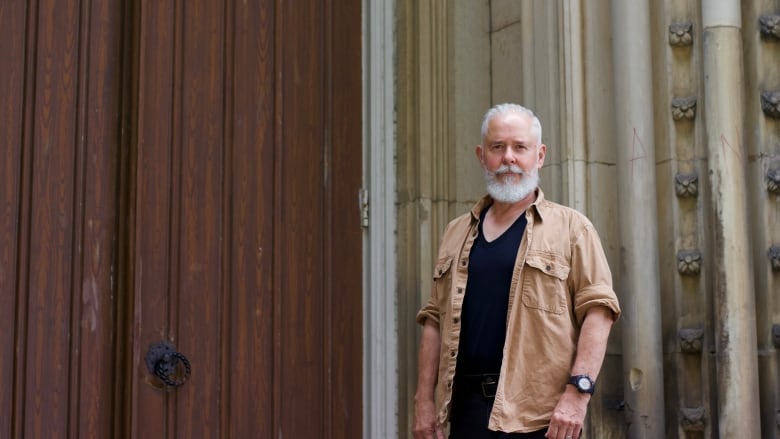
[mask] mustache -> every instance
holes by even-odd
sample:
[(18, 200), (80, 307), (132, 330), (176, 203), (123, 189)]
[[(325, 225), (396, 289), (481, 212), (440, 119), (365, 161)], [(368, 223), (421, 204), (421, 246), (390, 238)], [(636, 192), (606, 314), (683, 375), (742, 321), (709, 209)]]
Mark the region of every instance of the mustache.
[(487, 171), (486, 169), (486, 173), (491, 176), (496, 176), (502, 174), (511, 173), (515, 174), (522, 175), (526, 174), (527, 172), (523, 170), (523, 169), (516, 165), (502, 165), (493, 172)]

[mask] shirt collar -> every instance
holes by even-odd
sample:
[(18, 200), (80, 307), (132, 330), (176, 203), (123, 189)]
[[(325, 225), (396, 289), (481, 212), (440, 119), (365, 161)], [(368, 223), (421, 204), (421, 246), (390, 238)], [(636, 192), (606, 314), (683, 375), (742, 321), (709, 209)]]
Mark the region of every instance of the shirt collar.
[(540, 222), (543, 222), (543, 213), (545, 209), (546, 211), (547, 205), (545, 202), (545, 198), (542, 190), (539, 186), (537, 189), (537, 197), (536, 199), (529, 208), (533, 210), (536, 216)]

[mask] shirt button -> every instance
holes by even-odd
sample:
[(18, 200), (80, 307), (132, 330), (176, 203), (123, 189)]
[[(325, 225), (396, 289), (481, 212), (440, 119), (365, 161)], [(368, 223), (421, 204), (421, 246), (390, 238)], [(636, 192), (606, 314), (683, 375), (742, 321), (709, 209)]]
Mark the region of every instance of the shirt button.
[(551, 265), (546, 265), (546, 270), (549, 271), (551, 270)]
[(461, 265), (466, 266), (468, 263), (468, 258), (464, 258), (463, 260), (462, 258)]
[(450, 356), (454, 358), (456, 355), (457, 353), (454, 349), (452, 352), (451, 350)]
[(447, 388), (450, 389), (452, 388), (452, 383), (450, 380), (447, 384)]
[(457, 324), (458, 322), (459, 324), (460, 319), (456, 317), (453, 319), (453, 323)]

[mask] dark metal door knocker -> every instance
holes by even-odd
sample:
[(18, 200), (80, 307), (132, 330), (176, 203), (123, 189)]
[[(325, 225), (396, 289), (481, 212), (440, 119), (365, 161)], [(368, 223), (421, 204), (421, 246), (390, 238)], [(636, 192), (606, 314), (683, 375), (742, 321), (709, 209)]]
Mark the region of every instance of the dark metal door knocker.
[(145, 357), (146, 364), (149, 372), (157, 377), (168, 387), (175, 388), (184, 384), (190, 376), (191, 370), (190, 362), (184, 355), (176, 351), (175, 347), (171, 344), (166, 342), (159, 342), (150, 345), (149, 349)]

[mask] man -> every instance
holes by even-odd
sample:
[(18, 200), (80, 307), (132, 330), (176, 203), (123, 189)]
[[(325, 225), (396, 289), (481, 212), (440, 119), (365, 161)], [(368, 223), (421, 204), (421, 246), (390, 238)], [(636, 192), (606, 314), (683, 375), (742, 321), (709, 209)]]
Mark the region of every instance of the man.
[(598, 236), (590, 221), (577, 211), (546, 200), (538, 184), (538, 172), (544, 162), (547, 146), (541, 143), (541, 124), (533, 112), (519, 105), (501, 104), (487, 111), (482, 124), (482, 144), (476, 147), (476, 155), (484, 169), (488, 193), (469, 212), (452, 221), (445, 230), (438, 255), (431, 298), (416, 317), (423, 326), (419, 357), (418, 386), (415, 398), (414, 437), (443, 439), (445, 422), (450, 421), (450, 439), (531, 438), (572, 439), (580, 435), (587, 408), (604, 357), (610, 328), (621, 312), (612, 286), (611, 274)]

